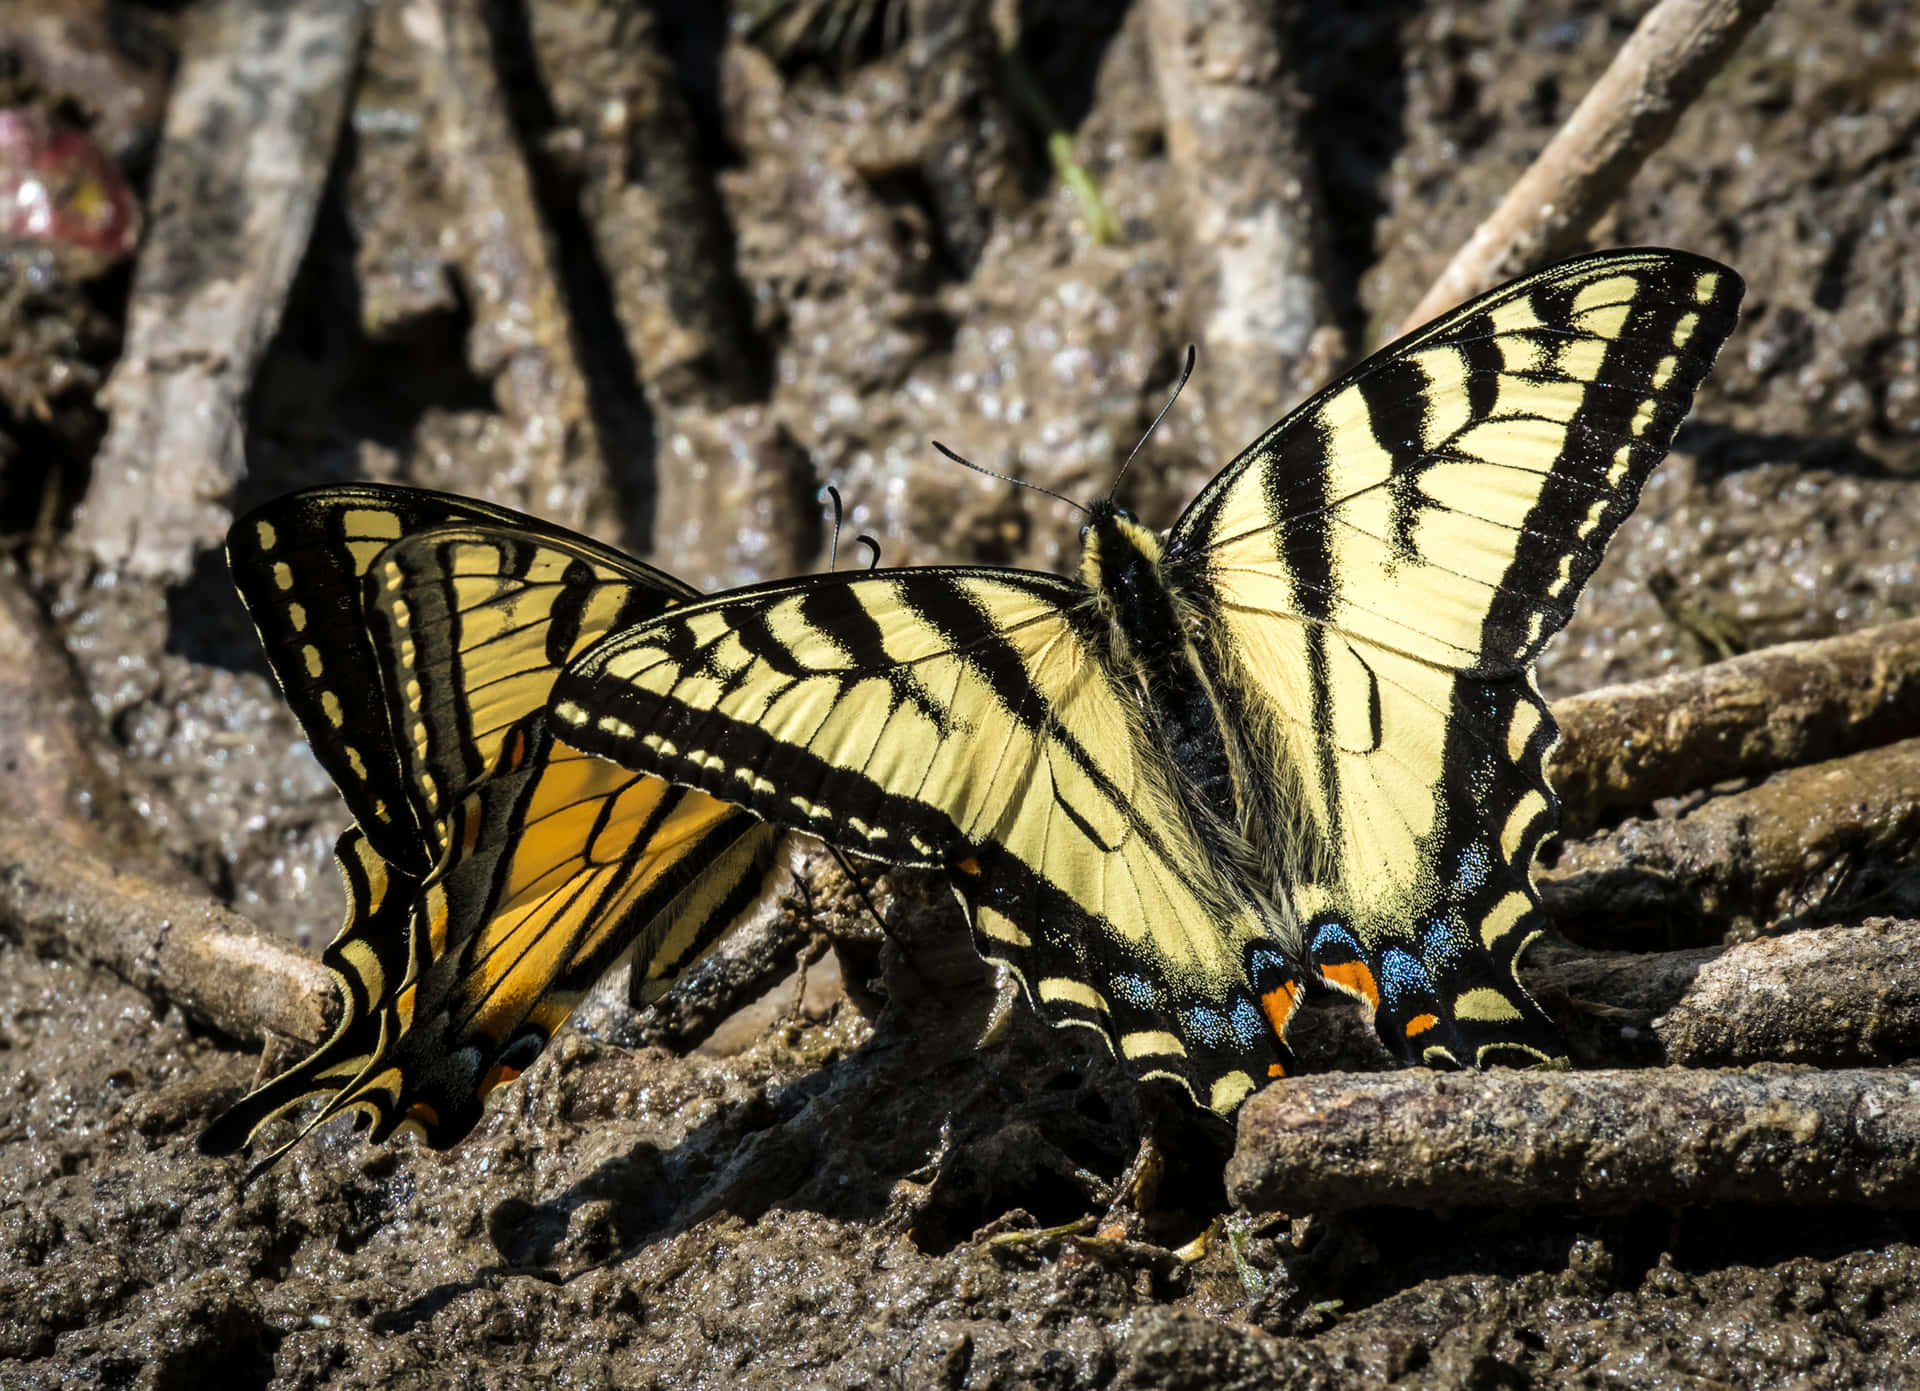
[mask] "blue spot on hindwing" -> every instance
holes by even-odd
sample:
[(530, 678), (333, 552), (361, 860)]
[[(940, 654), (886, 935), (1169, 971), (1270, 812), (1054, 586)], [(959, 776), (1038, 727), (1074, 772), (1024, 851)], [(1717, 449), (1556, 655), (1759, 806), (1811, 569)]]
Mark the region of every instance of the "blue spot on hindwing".
[(1427, 1001), (1435, 996), (1432, 979), (1425, 966), (1419, 959), (1402, 949), (1395, 947), (1386, 950), (1381, 956), (1378, 980), (1384, 1003), (1400, 1013), (1408, 1000)]
[(1217, 1047), (1227, 1040), (1231, 1032), (1228, 1019), (1222, 1012), (1209, 1006), (1191, 1005), (1182, 1011), (1182, 1018), (1190, 1035), (1210, 1046)]
[(1363, 959), (1359, 944), (1350, 931), (1340, 922), (1327, 922), (1316, 931), (1311, 941), (1310, 952), (1317, 961)]
[(1446, 915), (1429, 917), (1420, 926), (1421, 956), (1428, 971), (1433, 974), (1443, 974), (1473, 949), (1473, 942), (1457, 911)]
[(1491, 867), (1491, 855), (1486, 845), (1476, 842), (1461, 849), (1457, 854), (1454, 888), (1463, 897), (1479, 890), (1486, 883)]
[(1243, 1047), (1252, 1048), (1266, 1033), (1265, 1016), (1252, 1000), (1244, 998), (1236, 1002), (1231, 1012), (1232, 1025), (1236, 1038)]

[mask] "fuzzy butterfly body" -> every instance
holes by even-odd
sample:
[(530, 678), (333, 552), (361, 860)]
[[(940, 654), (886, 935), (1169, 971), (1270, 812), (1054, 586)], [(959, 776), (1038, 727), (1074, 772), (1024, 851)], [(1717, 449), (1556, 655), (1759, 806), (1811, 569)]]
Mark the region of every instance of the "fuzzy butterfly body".
[(1498, 288), (1372, 356), (1282, 420), (1212, 480), (1163, 539), (1106, 502), (1093, 506), (1078, 578), (992, 568), (936, 567), (779, 581), (687, 604), (610, 636), (571, 661), (553, 684), (549, 721), (570, 745), (885, 862), (947, 872), (984, 956), (1010, 969), (1043, 1017), (1101, 1036), (1144, 1078), (1167, 1077), (1222, 1114), (1290, 1063), (1285, 1028), (1309, 976), (1366, 1000), (1384, 1044), (1404, 1061), (1446, 1066), (1558, 1062), (1557, 1034), (1515, 974), (1521, 951), (1545, 927), (1530, 862), (1558, 816), (1545, 765), (1557, 734), (1532, 672), (1661, 457), (1735, 319), (1742, 282), (1725, 266), (1689, 254), (1644, 249), (1586, 256)]

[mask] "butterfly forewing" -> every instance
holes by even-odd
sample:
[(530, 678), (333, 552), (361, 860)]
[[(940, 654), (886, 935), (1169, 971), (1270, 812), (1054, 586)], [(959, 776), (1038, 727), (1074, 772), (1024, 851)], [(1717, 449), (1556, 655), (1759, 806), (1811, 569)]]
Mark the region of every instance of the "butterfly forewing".
[(1648, 474), (1664, 455), (1697, 387), (1734, 323), (1741, 282), (1721, 265), (1675, 252), (1596, 255), (1536, 274), (1474, 302), (1369, 359), (1272, 430), (1210, 484), (1169, 538), (1169, 573), (1203, 615), (1213, 660), (1241, 704), (1270, 714), (1258, 727), (1264, 761), (1299, 792), (1315, 854), (1294, 853), (1286, 866), (1310, 953), (1328, 978), (1378, 1004), (1383, 1037), (1404, 1056), (1471, 1061), (1488, 1045), (1522, 1056), (1552, 1048), (1551, 1030), (1512, 972), (1520, 948), (1542, 928), (1529, 865), (1556, 814), (1544, 767), (1555, 733), (1529, 670), (1542, 645), (1560, 626)]
[(419, 805), (401, 752), (392, 740), (384, 702), (367, 696), (369, 677), (380, 669), (364, 603), (366, 576), (375, 559), (395, 540), (428, 527), (502, 514), (485, 504), (430, 492), (366, 485), (349, 485), (296, 492), (261, 506), (235, 523), (226, 541), (230, 568), (285, 698), (308, 736), (308, 742), (377, 852), (420, 875), (432, 868), (430, 817)]
[(571, 533), (495, 524), (440, 527), (403, 538), (382, 550), (369, 578), (374, 639), (389, 701), (390, 720), (415, 799), (427, 814), (440, 816), (494, 765), (508, 730), (546, 703), (553, 678), (565, 661), (609, 632), (636, 624), (695, 594), (674, 578)]
[(1279, 954), (1266, 949), (1257, 913), (1206, 854), (1176, 797), (1167, 755), (1147, 737), (1134, 694), (1097, 656), (1075, 586), (1050, 577), (997, 570), (930, 569), (787, 581), (695, 605), (602, 644), (566, 670), (555, 689), (554, 722), (571, 744), (687, 783), (859, 854), (948, 871), (972, 921), (981, 954), (1010, 968), (1046, 1018), (1098, 1032), (1143, 1076), (1168, 1076), (1223, 1111), (1286, 1062), (1262, 996), (1293, 999)]

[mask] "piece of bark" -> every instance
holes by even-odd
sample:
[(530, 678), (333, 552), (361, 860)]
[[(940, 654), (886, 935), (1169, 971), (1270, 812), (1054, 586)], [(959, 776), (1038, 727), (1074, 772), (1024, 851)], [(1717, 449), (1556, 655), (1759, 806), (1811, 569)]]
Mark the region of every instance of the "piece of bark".
[(1656, 800), (1732, 779), (1813, 762), (1920, 735), (1920, 618), (1822, 640), (1784, 644), (1654, 680), (1613, 686), (1554, 702), (1553, 713), (1562, 733), (1550, 770), (1563, 806), (1562, 835), (1577, 836), (1619, 809), (1647, 806)]
[(1649, 1042), (1657, 1059), (1672, 1065), (1700, 1067), (1742, 1066), (1770, 1062), (1844, 1067), (1920, 1059), (1920, 978), (1909, 967), (1920, 955), (1920, 921), (1878, 918), (1856, 926), (1810, 929), (1729, 946), (1656, 953), (1594, 952), (1549, 937), (1523, 957), (1523, 973), (1570, 1039), (1576, 1063), (1616, 1065), (1642, 1055)]
[(1920, 1073), (1904, 1070), (1831, 1071), (1642, 1069), (1575, 1074), (1498, 1070), (1481, 1073), (1403, 1072), (1283, 1079), (1251, 1097), (1240, 1112), (1236, 1149), (1226, 1174), (1229, 1197), (1242, 1208), (1302, 1212), (1383, 1204), (1427, 1208), (1569, 1204), (1596, 1211), (1719, 1203), (1865, 1204), (1898, 1209), (1920, 1208)]
[(434, 107), (433, 137), (437, 162), (464, 209), (452, 232), (473, 318), (466, 349), (474, 373), (491, 382), (511, 448), (512, 466), (497, 488), (507, 500), (576, 530), (605, 532), (626, 519), (611, 487), (589, 384), (577, 353), (574, 325), (562, 295), (557, 259), (497, 73), (485, 16), (479, 0), (405, 0), (404, 27), (420, 46), (422, 80)]
[(1020, 127), (1002, 76), (1001, 43), (986, 5), (954, 5), (948, 0), (906, 0), (908, 16), (905, 70), (916, 118), (912, 142), (917, 148), (917, 168), (935, 212), (940, 240), (960, 278), (970, 278), (977, 268), (997, 218), (1014, 214), (1022, 202)]
[(324, 1037), (337, 996), (330, 974), (310, 957), (280, 943), (204, 893), (164, 882), (142, 868), (127, 868), (49, 835), (40, 823), (0, 817), (0, 920), (27, 948), (101, 964), (132, 985), (174, 1004), (192, 1017), (239, 1039), (257, 1040), (276, 1033), (311, 1045)]
[(329, 174), (368, 12), (360, 0), (316, 0), (296, 6), (262, 6), (247, 0), (218, 0), (192, 9), (153, 180), (148, 236), (136, 267), (123, 354), (101, 396), (113, 420), (97, 456), (74, 536), (105, 568), (176, 580), (187, 578), (198, 553), (219, 546), (231, 519), (224, 501), (244, 473), (243, 408), (258, 367), (277, 328)]
[(1325, 222), (1310, 148), (1300, 128), (1300, 102), (1283, 39), (1292, 27), (1291, 7), (1240, 0), (1146, 0), (1146, 30), (1165, 119), (1168, 155), (1183, 194), (1178, 213), (1188, 219), (1178, 235), (1190, 288), (1184, 296), (1205, 355), (1196, 383), (1208, 403), (1208, 431), (1219, 463), (1231, 458), (1333, 373), (1343, 349), (1328, 302), (1322, 265)]
[(1679, 118), (1771, 5), (1771, 0), (1662, 0), (1645, 16), (1605, 72), (1530, 167), (1461, 248), (1439, 278), (1401, 323), (1408, 328), (1420, 326), (1452, 307), (1521, 273), (1571, 252), (1649, 156), (1665, 142)]
[(1704, 924), (1714, 936), (1744, 935), (1786, 920), (1823, 912), (1855, 890), (1849, 884), (1864, 871), (1876, 889), (1889, 870), (1920, 865), (1920, 737), (1811, 765), (1789, 768), (1748, 789), (1707, 795), (1679, 815), (1628, 823), (1609, 836), (1561, 845), (1553, 863), (1535, 871), (1549, 911), (1564, 930), (1599, 941), (1619, 941), (1623, 934), (1675, 930), (1698, 937)]

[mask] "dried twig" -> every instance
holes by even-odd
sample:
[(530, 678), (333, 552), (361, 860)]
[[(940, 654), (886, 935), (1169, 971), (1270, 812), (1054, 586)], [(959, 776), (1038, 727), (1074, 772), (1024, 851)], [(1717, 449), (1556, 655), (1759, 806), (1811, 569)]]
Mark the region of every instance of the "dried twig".
[(1680, 116), (1771, 5), (1771, 0), (1662, 0), (1644, 18), (1609, 67), (1543, 151), (1471, 237), (1403, 323), (1418, 326), (1468, 298), (1568, 251), (1614, 200), (1648, 156), (1666, 140)]
[(1619, 685), (1555, 702), (1553, 712), (1563, 734), (1551, 771), (1564, 806), (1563, 834), (1577, 835), (1601, 821), (1609, 811), (1646, 806), (1659, 798), (1920, 735), (1920, 618), (1824, 640), (1785, 644), (1701, 668), (1643, 682)]
[(1570, 931), (1580, 923), (1613, 940), (1622, 930), (1659, 931), (1668, 923), (1714, 922), (1723, 933), (1745, 931), (1822, 909), (1845, 895), (1856, 870), (1920, 861), (1920, 737), (1806, 767), (1786, 769), (1751, 789), (1707, 797), (1678, 817), (1631, 822), (1613, 836), (1564, 845), (1553, 866), (1538, 872), (1543, 891), (1554, 918)]
[(328, 973), (311, 957), (278, 942), (204, 893), (161, 881), (145, 869), (126, 869), (47, 834), (40, 824), (0, 818), (0, 918), (27, 947), (100, 963), (137, 988), (153, 992), (200, 1020), (236, 1037), (256, 1039), (272, 1033), (311, 1043), (323, 1038), (336, 993)]
[(1341, 355), (1319, 263), (1325, 227), (1311, 152), (1300, 130), (1282, 39), (1290, 21), (1253, 0), (1149, 0), (1145, 7), (1151, 53), (1166, 121), (1170, 160), (1187, 193), (1181, 204), (1191, 219), (1181, 236), (1194, 290), (1185, 296), (1198, 313), (1195, 331), (1208, 348), (1207, 369), (1199, 382), (1209, 401), (1209, 428), (1220, 460), (1227, 459), (1329, 375)]
[(108, 567), (173, 579), (186, 578), (197, 553), (219, 545), (230, 519), (223, 502), (243, 474), (242, 411), (254, 374), (277, 327), (327, 178), (368, 10), (359, 0), (318, 0), (289, 8), (227, 0), (193, 12), (154, 179), (150, 231), (136, 270), (124, 352), (102, 396), (113, 422), (98, 455), (76, 538)]
[[(98, 964), (235, 1037), (254, 1039), (274, 1033), (316, 1043), (337, 997), (330, 976), (316, 961), (272, 939), (210, 897), (196, 880), (169, 860), (157, 838), (175, 822), (160, 797), (131, 776), (90, 706), (67, 659), (9, 568), (0, 571), (0, 748), (7, 751), (13, 801), (0, 820), (0, 925), (30, 948)], [(128, 799), (131, 789), (146, 817)]]
[(751, 1003), (793, 973), (796, 959), (811, 935), (812, 923), (772, 899), (732, 930), (691, 973), (636, 1021), (637, 1040), (683, 1053), (700, 1044), (733, 1012)]
[(1920, 1073), (1898, 1070), (1809, 1072), (1644, 1069), (1627, 1071), (1549, 1074), (1509, 1071), (1440, 1074), (1422, 1071), (1282, 1080), (1249, 1099), (1241, 1113), (1236, 1151), (1227, 1169), (1228, 1194), (1244, 1208), (1303, 1211), (1385, 1204), (1423, 1207), (1572, 1203), (1596, 1210), (1719, 1202), (1863, 1203), (1892, 1208), (1920, 1208)]

